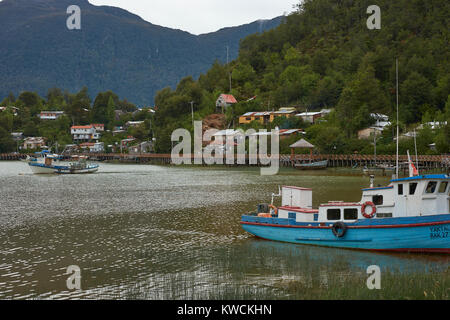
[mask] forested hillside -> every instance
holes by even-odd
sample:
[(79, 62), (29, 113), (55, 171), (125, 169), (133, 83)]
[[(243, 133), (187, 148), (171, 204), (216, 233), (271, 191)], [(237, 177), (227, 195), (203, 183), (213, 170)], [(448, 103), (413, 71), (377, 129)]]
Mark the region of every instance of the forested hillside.
[[(216, 64), (196, 82), (191, 78), (182, 79), (176, 90), (164, 89), (157, 94), (156, 103), (159, 109), (157, 117), (162, 125), (158, 131), (160, 151), (167, 151), (170, 145), (170, 132), (177, 127), (190, 127), (190, 106), (187, 102), (194, 101), (197, 120), (214, 111), (214, 103), (219, 93), (229, 93), (229, 72), (232, 76), (232, 94), (241, 102), (227, 115), (230, 123), (246, 111), (270, 110), (293, 105), (299, 110), (315, 110), (325, 107), (335, 109), (326, 123), (307, 128), (308, 137), (320, 147), (322, 152), (330, 152), (337, 145), (337, 152), (372, 152), (373, 147), (354, 138), (358, 130), (371, 124), (370, 113), (377, 112), (387, 114), (395, 121), (396, 92), (395, 59), (399, 60), (400, 125), (403, 132), (419, 122), (446, 120), (450, 118), (450, 102), (448, 98), (450, 90), (449, 39), (450, 3), (445, 0), (381, 0), (376, 3), (381, 9), (381, 30), (368, 30), (366, 23), (369, 16), (366, 11), (373, 1), (363, 0), (306, 0), (277, 28), (262, 34), (252, 35), (241, 41), (239, 57), (228, 65)], [(432, 133), (425, 129), (418, 139), (419, 148), (422, 153), (428, 152), (428, 144), (435, 142), (439, 152), (450, 152), (450, 131), (448, 125), (443, 129)], [(393, 130), (384, 130), (379, 152), (394, 153)], [(243, 102), (254, 96), (258, 96), (254, 101)], [(408, 147), (408, 142), (403, 144), (403, 150)]]

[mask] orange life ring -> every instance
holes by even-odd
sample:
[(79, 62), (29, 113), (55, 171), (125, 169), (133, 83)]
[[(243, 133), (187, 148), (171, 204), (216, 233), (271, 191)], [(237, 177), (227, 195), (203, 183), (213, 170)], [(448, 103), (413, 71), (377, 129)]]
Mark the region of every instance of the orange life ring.
[(269, 204), (269, 208), (273, 209), (274, 211), (274, 215), (278, 215), (278, 208), (271, 204), (270, 206)]
[[(370, 201), (368, 201), (364, 203), (361, 208), (361, 212), (364, 217), (368, 219), (370, 219), (374, 217), (376, 212), (376, 207), (374, 203)], [(365, 210), (367, 206), (371, 206), (372, 208), (372, 212), (369, 214), (366, 213)]]

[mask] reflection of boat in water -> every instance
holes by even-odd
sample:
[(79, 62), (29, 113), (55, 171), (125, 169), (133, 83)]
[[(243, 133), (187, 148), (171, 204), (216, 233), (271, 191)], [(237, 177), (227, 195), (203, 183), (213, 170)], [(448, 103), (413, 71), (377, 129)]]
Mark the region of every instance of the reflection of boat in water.
[(327, 168), (328, 164), (328, 160), (323, 160), (325, 161), (321, 161), (309, 163), (305, 163), (295, 164), (295, 168), (297, 169), (304, 170), (316, 170), (323, 169)]
[(391, 185), (384, 187), (371, 187), (363, 190), (361, 201), (357, 203), (333, 201), (320, 205), (318, 209), (312, 209), (312, 190), (298, 187), (284, 187), (280, 193), (282, 200), (282, 206), (269, 211), (269, 206), (260, 205), (257, 213), (242, 216), (241, 224), (247, 232), (264, 239), (303, 244), (307, 244), (331, 247), (391, 251), (450, 253), (450, 176), (443, 174), (437, 175), (414, 175), (407, 178), (391, 180)]
[(37, 153), (35, 157), (29, 157), (25, 160), (28, 164), (32, 171), (36, 174), (76, 174), (93, 173), (98, 171), (99, 165), (95, 164), (87, 163), (87, 158), (75, 156), (73, 162), (64, 162), (62, 156), (56, 154), (52, 154), (47, 151), (40, 152), (42, 153)]

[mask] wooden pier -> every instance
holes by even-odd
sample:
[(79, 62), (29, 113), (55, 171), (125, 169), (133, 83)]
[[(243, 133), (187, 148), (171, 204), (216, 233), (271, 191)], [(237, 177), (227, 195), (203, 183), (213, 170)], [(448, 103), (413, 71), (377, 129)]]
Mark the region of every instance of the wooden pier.
[[(328, 167), (358, 168), (371, 167), (375, 165), (375, 159), (374, 155), (368, 155), (352, 154), (348, 155), (338, 154), (329, 154), (313, 155), (305, 154), (303, 155), (295, 155), (293, 159), (290, 155), (280, 155), (280, 166), (285, 167), (291, 167), (296, 163), (307, 163), (311, 161), (317, 161), (328, 160)], [(94, 161), (120, 162), (129, 163), (143, 163), (163, 165), (168, 165), (172, 164), (171, 154), (129, 154), (107, 153), (87, 153), (85, 154), (76, 154), (87, 156)], [(416, 163), (418, 162), (419, 169), (426, 170), (437, 170), (445, 172), (450, 172), (450, 155), (420, 155), (417, 162), (414, 155), (411, 159)], [(376, 155), (376, 164), (392, 167), (396, 165), (396, 155)], [(0, 154), (0, 160), (7, 161), (15, 161), (27, 158), (27, 154), (10, 153), (8, 154)], [(245, 165), (249, 165), (262, 166), (258, 161), (257, 164), (250, 164), (250, 159), (255, 159), (258, 157), (246, 155)], [(405, 154), (399, 157), (399, 163), (403, 165), (409, 160)], [(65, 154), (64, 157), (69, 160), (72, 154)], [(238, 165), (235, 158), (235, 164), (230, 165)], [(194, 157), (192, 154), (191, 158), (193, 162)], [(223, 163), (226, 164), (225, 158)]]

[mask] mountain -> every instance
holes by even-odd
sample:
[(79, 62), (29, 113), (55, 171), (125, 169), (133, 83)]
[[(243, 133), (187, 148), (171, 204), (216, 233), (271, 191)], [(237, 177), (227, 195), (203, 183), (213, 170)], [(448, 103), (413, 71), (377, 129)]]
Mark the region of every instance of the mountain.
[[(272, 29), (281, 23), (282, 17), (225, 29), (198, 36), (182, 31), (154, 25), (125, 10), (113, 7), (92, 5), (86, 0), (5, 0), (0, 3), (0, 80), (0, 97), (6, 97), (10, 91), (17, 95), (22, 91), (35, 91), (44, 97), (49, 88), (57, 87), (77, 93), (83, 86), (88, 86), (91, 96), (95, 96), (98, 92), (112, 90), (121, 97), (138, 104), (148, 105), (153, 103), (155, 92), (167, 86), (175, 86), (181, 78), (191, 75), (196, 78), (210, 67), (215, 60), (226, 61), (226, 47), (229, 46), (229, 60), (237, 58), (240, 40), (248, 35)], [(81, 8), (81, 30), (67, 30), (66, 21), (69, 16), (66, 12), (67, 7), (75, 4)]]

